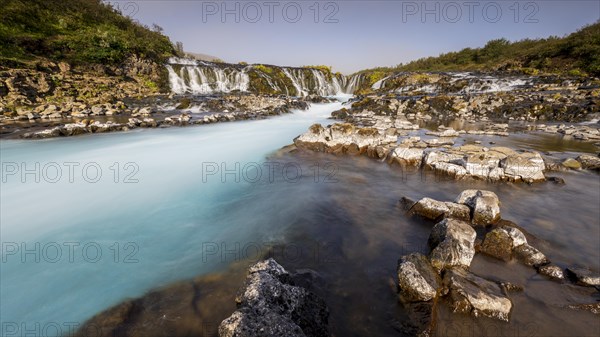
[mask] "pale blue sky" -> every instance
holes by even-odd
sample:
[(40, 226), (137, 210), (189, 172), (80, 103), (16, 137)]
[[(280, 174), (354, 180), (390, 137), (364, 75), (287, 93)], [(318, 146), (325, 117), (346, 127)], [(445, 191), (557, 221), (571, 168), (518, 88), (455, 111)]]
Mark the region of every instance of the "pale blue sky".
[[(266, 63), (293, 66), (324, 64), (333, 66), (334, 70), (349, 74), (358, 70), (378, 66), (386, 66), (469, 47), (483, 46), (488, 40), (503, 37), (513, 40), (543, 37), (554, 35), (562, 36), (600, 19), (600, 0), (556, 1), (552, 0), (534, 1), (499, 0), (493, 1), (328, 1), (303, 0), (289, 1), (226, 1), (226, 7), (239, 15), (239, 22), (236, 22), (236, 14), (228, 13), (223, 21), (223, 1), (171, 0), (133, 0), (129, 1), (112, 1), (140, 22), (149, 25), (156, 22), (172, 40), (183, 42), (187, 51), (209, 54), (230, 62)], [(297, 8), (302, 10), (302, 16), (297, 16)], [(320, 9), (317, 14), (315, 1)], [(260, 7), (261, 16), (256, 16)], [(502, 13), (498, 16), (498, 7)]]

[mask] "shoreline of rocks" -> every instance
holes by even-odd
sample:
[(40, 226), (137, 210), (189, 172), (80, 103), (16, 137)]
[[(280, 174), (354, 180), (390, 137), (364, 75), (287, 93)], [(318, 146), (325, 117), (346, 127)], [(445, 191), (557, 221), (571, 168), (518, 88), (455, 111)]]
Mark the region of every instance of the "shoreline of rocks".
[(362, 155), (392, 164), (436, 171), (457, 179), (470, 178), (485, 180), (491, 182), (501, 181), (534, 183), (548, 180), (545, 173), (565, 169), (581, 169), (600, 170), (600, 157), (585, 154), (558, 162), (535, 151), (516, 151), (510, 148), (498, 146), (486, 147), (476, 144), (456, 146), (449, 136), (456, 137), (460, 134), (453, 129), (447, 128), (435, 135), (443, 134), (445, 138), (434, 138), (435, 142), (430, 140), (422, 141), (420, 137), (404, 135), (398, 136), (398, 127), (416, 131), (419, 127), (409, 122), (396, 123), (385, 131), (372, 127), (357, 127), (349, 123), (336, 123), (327, 127), (317, 124), (310, 127), (308, 131), (295, 139), (294, 143), (297, 148), (316, 152), (351, 155)]
[[(23, 125), (18, 123), (8, 124), (4, 123), (2, 133), (6, 137), (17, 137), (25, 139), (37, 139), (122, 131), (127, 131), (139, 128), (157, 128), (177, 126), (199, 125), (244, 120), (262, 119), (278, 115), (289, 113), (293, 110), (306, 110), (312, 102), (326, 102), (330, 100), (313, 97), (309, 97), (301, 99), (277, 96), (241, 95), (232, 94), (228, 95), (209, 97), (184, 97), (173, 99), (164, 98), (160, 100), (162, 108), (151, 107), (159, 104), (150, 105), (142, 102), (129, 103), (131, 107), (120, 101), (119, 110), (113, 109), (114, 105), (99, 105), (85, 108), (76, 114), (62, 115), (56, 111), (57, 107), (53, 105), (46, 106), (46, 111), (63, 116), (55, 121), (51, 121), (45, 126), (39, 126), (35, 123)], [(24, 132), (30, 128), (39, 129), (31, 132)]]
[[(408, 216), (419, 216), (428, 221), (435, 222), (428, 240), (429, 254), (413, 253), (400, 257), (397, 267), (397, 288), (400, 301), (409, 312), (420, 307), (421, 324), (413, 327), (418, 330), (417, 336), (432, 336), (435, 323), (434, 309), (441, 303), (449, 306), (454, 313), (465, 313), (477, 317), (483, 316), (508, 322), (514, 307), (510, 293), (523, 291), (525, 287), (503, 280), (501, 275), (496, 275), (493, 281), (472, 273), (469, 268), (475, 255), (481, 253), (491, 257), (500, 262), (507, 263), (514, 259), (527, 266), (533, 268), (548, 280), (566, 284), (600, 289), (600, 275), (586, 268), (569, 267), (564, 270), (551, 262), (546, 255), (532, 245), (533, 237), (519, 226), (501, 218), (500, 201), (495, 193), (483, 190), (464, 190), (454, 201), (444, 202), (428, 198), (424, 198), (416, 202), (404, 197), (399, 201)], [(577, 310), (585, 310), (596, 314), (600, 313), (600, 304), (591, 298), (589, 303), (569, 304), (566, 308)], [(422, 308), (428, 309), (423, 314)]]

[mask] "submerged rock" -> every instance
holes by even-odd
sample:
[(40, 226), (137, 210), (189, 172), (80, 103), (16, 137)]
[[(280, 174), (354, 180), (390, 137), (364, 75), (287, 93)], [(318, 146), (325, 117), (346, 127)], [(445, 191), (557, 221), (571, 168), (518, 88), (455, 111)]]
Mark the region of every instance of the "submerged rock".
[(430, 263), (427, 257), (419, 253), (414, 253), (402, 257), (398, 262), (398, 266), (397, 270), (399, 291), (401, 299), (406, 302), (413, 302), (428, 301), (433, 299), (437, 296), (437, 292), (441, 285), (441, 279)]
[(457, 266), (469, 268), (475, 253), (474, 243), (476, 236), (475, 230), (466, 222), (459, 220), (458, 219), (445, 219), (435, 225), (432, 230), (428, 242), (431, 249), (430, 258), (432, 266), (439, 271), (451, 267)]
[(567, 276), (571, 279), (575, 281), (579, 284), (587, 286), (600, 286), (600, 274), (592, 272), (591, 270), (582, 268), (574, 267), (570, 267), (566, 269)]
[(569, 305), (568, 308), (576, 310), (584, 311), (588, 311), (594, 314), (600, 315), (600, 302), (596, 302), (598, 303), (588, 304), (583, 304)]
[(219, 337), (239, 337), (262, 336), (268, 337), (289, 336), (328, 336), (328, 311), (325, 303), (310, 292), (303, 288), (293, 285), (289, 273), (273, 259), (258, 262), (250, 268), (245, 285), (236, 299), (238, 310), (219, 325)]
[(512, 305), (511, 300), (504, 295), (499, 285), (475, 275), (467, 271), (458, 268), (449, 270), (445, 273), (443, 282), (448, 291), (451, 305), (454, 312), (470, 313), (476, 317), (483, 316), (499, 319), (504, 321), (508, 321)]

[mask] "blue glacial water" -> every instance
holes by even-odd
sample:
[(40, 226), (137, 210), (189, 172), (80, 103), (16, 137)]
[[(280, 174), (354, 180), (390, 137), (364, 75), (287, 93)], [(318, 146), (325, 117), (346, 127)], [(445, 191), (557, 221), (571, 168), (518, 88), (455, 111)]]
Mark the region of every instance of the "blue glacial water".
[[(263, 120), (216, 124), (207, 126), (139, 131), (36, 141), (2, 140), (0, 147), (3, 172), (1, 194), (1, 228), (2, 254), (0, 295), (3, 324), (16, 324), (32, 329), (38, 324), (43, 328), (50, 325), (80, 324), (93, 315), (125, 299), (140, 296), (150, 289), (225, 267), (219, 258), (206, 259), (209, 249), (221, 248), (222, 238), (228, 238), (226, 249), (235, 249), (235, 242), (275, 240), (285, 225), (274, 227), (268, 204), (262, 209), (249, 209), (243, 206), (245, 198), (256, 198), (248, 190), (260, 167), (263, 174), (284, 174), (279, 170), (270, 173), (264, 163), (269, 154), (288, 144), (315, 122), (327, 124), (331, 112), (341, 107), (342, 103), (312, 104), (309, 110)], [(203, 170), (220, 168), (222, 162), (229, 171), (241, 163), (238, 173), (203, 175)], [(40, 165), (39, 172), (21, 176), (21, 167), (35, 171), (36, 162)], [(293, 179), (295, 171), (286, 174)], [(17, 174), (9, 173), (18, 166)]]

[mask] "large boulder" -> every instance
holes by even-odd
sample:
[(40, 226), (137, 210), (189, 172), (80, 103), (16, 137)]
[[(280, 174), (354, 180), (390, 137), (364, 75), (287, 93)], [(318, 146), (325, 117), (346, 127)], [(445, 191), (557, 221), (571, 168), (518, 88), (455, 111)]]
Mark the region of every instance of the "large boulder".
[(438, 290), (441, 285), (441, 280), (438, 274), (431, 265), (427, 257), (419, 253), (413, 253), (403, 257), (398, 262), (398, 266), (397, 270), (399, 291), (401, 299), (406, 302), (415, 302), (428, 301), (434, 299), (437, 295)]
[(328, 311), (324, 302), (304, 288), (293, 285), (289, 273), (273, 259), (269, 259), (260, 262), (250, 267), (245, 286), (240, 292), (236, 300), (239, 309), (219, 324), (219, 337), (240, 337), (317, 336), (329, 336), (328, 329)]
[(508, 156), (501, 161), (500, 160), (500, 165), (504, 170), (505, 176), (514, 181), (534, 182), (546, 180), (543, 172), (545, 168), (545, 164), (543, 159), (539, 153), (535, 152), (527, 152)]
[(497, 195), (491, 191), (475, 190), (465, 190), (456, 198), (456, 203), (464, 204), (470, 207), (473, 212), (472, 217), (472, 223), (478, 225), (487, 225), (496, 223), (501, 219), (500, 208), (500, 202)]
[(447, 218), (436, 224), (433, 228), (429, 238), (428, 243), (431, 249), (430, 258), (431, 263), (434, 268), (439, 271), (451, 267), (458, 266), (468, 268), (470, 265), (475, 253), (474, 243), (476, 236), (475, 230), (466, 222), (457, 219)]
[(475, 316), (485, 316), (505, 321), (508, 321), (512, 305), (511, 301), (503, 294), (502, 290), (498, 284), (482, 278), (462, 269), (458, 268), (449, 270), (445, 273), (443, 282), (445, 288), (449, 293), (449, 297), (452, 308), (454, 312), (470, 313)]
[(481, 152), (483, 153), (471, 154), (467, 155), (458, 162), (464, 167), (471, 176), (479, 178), (487, 179), (489, 176), (491, 171), (498, 167), (500, 159), (499, 156), (489, 152)]
[(357, 128), (353, 125), (348, 123), (336, 123), (331, 126), (326, 128), (318, 124), (312, 125), (307, 132), (301, 135), (294, 140), (296, 146), (314, 151), (325, 151), (345, 146), (355, 145), (359, 148), (363, 148), (369, 146), (376, 146), (386, 144), (394, 143), (398, 140), (396, 136), (387, 135), (374, 128)]

